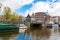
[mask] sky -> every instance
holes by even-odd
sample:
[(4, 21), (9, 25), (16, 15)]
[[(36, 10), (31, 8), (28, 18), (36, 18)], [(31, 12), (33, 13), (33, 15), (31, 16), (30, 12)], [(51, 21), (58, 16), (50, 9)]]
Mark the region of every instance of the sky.
[(60, 0), (0, 0), (0, 3), (2, 3), (2, 10), (3, 8), (3, 7), (7, 6), (11, 8), (11, 10), (16, 12), (17, 13), (19, 14), (17, 15), (27, 16), (28, 14), (32, 15), (32, 13), (41, 12), (48, 12), (49, 15), (54, 16), (60, 16)]

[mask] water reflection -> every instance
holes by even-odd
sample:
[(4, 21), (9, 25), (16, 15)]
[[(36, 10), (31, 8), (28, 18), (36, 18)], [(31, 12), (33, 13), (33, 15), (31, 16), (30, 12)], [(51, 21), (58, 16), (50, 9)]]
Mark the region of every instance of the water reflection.
[(47, 40), (50, 36), (50, 29), (44, 28), (41, 30), (31, 30), (30, 32), (31, 38), (32, 36), (31, 40)]
[(14, 36), (16, 36), (18, 32), (14, 32), (8, 31), (1, 31), (0, 34), (0, 40), (10, 40), (14, 38)]
[(15, 38), (15, 40), (48, 40), (50, 36), (50, 32), (51, 34), (50, 29), (45, 28), (41, 30), (36, 29), (38, 30), (27, 30), (26, 32), (18, 34)]
[(35, 29), (37, 30), (27, 30), (23, 33), (24, 32), (20, 33), (16, 32), (17, 31), (13, 32), (0, 32), (0, 40), (60, 40), (60, 28), (56, 29), (52, 28), (53, 29), (45, 28), (40, 29), (42, 30)]

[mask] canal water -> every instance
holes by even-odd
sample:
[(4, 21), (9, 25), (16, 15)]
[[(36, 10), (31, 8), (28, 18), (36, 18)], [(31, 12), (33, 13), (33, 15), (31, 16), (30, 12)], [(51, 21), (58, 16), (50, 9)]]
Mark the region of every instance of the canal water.
[(37, 30), (27, 30), (24, 32), (18, 32), (20, 33), (16, 32), (0, 32), (0, 40), (60, 40), (60, 28), (54, 28), (54, 27), (51, 29), (47, 28), (43, 28), (42, 30), (35, 29)]

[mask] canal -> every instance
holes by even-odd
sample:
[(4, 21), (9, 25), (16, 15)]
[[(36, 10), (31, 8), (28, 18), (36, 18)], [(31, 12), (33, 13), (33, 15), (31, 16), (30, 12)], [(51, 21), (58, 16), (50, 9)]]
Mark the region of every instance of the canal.
[(54, 26), (52, 29), (46, 28), (44, 28), (40, 30), (36, 29), (37, 30), (27, 30), (24, 32), (19, 32), (19, 33), (15, 31), (16, 32), (0, 32), (0, 40), (60, 40), (60, 28), (54, 29)]

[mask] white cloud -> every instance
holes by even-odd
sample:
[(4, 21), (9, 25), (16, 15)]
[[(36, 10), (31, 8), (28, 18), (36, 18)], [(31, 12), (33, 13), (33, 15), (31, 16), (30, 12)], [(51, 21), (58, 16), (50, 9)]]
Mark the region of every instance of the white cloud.
[(25, 17), (29, 12), (30, 16), (32, 13), (39, 12), (46, 12), (48, 9), (49, 14), (52, 16), (59, 16), (60, 14), (60, 4), (59, 6), (60, 2), (57, 2), (52, 5), (53, 7), (54, 8), (50, 8), (48, 3), (46, 2), (38, 2), (34, 4), (32, 8), (28, 9), (25, 13), (26, 14)]
[[(48, 9), (49, 14), (53, 16), (58, 15), (59, 17), (60, 13), (60, 2), (53, 3), (56, 5), (51, 5), (55, 7), (53, 9), (49, 8), (49, 4), (46, 2), (38, 2), (36, 3), (35, 4), (33, 3), (33, 6), (33, 7), (29, 9), (25, 12), (25, 17), (29, 12), (30, 16), (32, 13), (39, 12), (46, 12)], [(0, 0), (0, 1), (3, 5), (3, 8), (5, 6), (9, 6), (13, 11), (27, 4), (28, 4), (32, 3), (34, 0)], [(22, 13), (21, 12), (21, 14), (22, 14)]]
[(0, 0), (0, 2), (6, 1), (4, 0)]
[(3, 5), (4, 6), (8, 6), (13, 10), (14, 10), (21, 7), (21, 6), (32, 3), (34, 0), (6, 0), (4, 1), (0, 0), (0, 1)]
[(32, 13), (39, 12), (46, 12), (46, 11), (49, 7), (49, 5), (45, 2), (38, 2), (34, 4), (33, 3), (33, 7), (29, 9), (25, 12), (26, 16), (29, 12), (30, 16)]
[(49, 12), (50, 15), (55, 16), (60, 16), (60, 3), (58, 1), (56, 4), (55, 2), (55, 7), (50, 11)]

